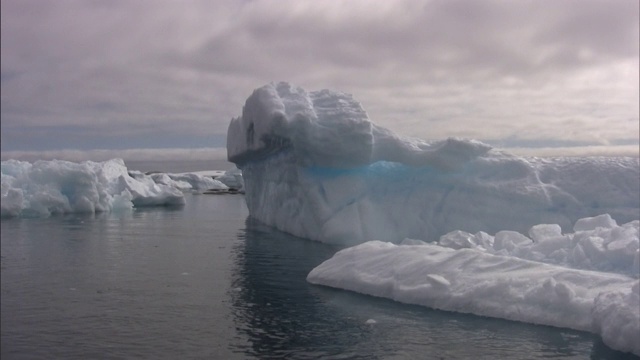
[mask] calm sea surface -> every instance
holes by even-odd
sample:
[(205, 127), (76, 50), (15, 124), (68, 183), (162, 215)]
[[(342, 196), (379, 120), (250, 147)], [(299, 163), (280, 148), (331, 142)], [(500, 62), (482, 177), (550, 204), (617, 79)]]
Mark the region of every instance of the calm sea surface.
[(124, 213), (57, 216), (44, 219), (2, 219), (1, 224), (1, 355), (2, 360), (17, 359), (462, 359), (539, 359), (544, 358), (589, 359), (632, 358), (608, 349), (596, 336), (586, 333), (431, 310), (308, 284), (304, 279), (311, 269), (332, 255), (338, 248), (294, 237), (261, 225), (249, 219), (243, 195), (186, 195), (187, 204), (183, 207), (142, 209)]

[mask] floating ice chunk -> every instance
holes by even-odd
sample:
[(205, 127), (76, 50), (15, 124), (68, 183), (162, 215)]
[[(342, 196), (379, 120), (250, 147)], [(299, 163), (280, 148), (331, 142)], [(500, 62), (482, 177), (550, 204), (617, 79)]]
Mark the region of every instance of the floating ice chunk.
[(5, 176), (3, 175), (2, 181), (1, 200), (1, 217), (13, 217), (18, 216), (24, 207), (24, 198), (22, 189), (12, 188), (5, 183)]
[(170, 186), (183, 191), (193, 191), (198, 192), (211, 189), (228, 189), (228, 187), (220, 181), (209, 176), (206, 176), (195, 173), (159, 173), (150, 175), (156, 183)]
[(640, 355), (640, 341), (638, 341), (640, 334), (640, 288), (639, 283), (637, 280), (631, 289), (622, 289), (618, 291), (604, 292), (598, 295), (595, 300), (592, 310), (592, 317), (593, 331), (601, 335), (606, 344), (615, 349)]
[(93, 162), (89, 161), (78, 163), (58, 160), (46, 161), (37, 161), (33, 163), (12, 160), (2, 161), (1, 213), (3, 217), (10, 216), (45, 216), (56, 214), (80, 212), (91, 213), (130, 209), (134, 206), (173, 205), (184, 205), (184, 195), (177, 189), (170, 186), (155, 183), (152, 178), (135, 172), (130, 175), (122, 159), (114, 159), (103, 162)]
[(468, 248), (456, 250), (433, 244), (426, 244), (418, 246), (395, 245), (378, 241), (370, 241), (338, 252), (331, 258), (312, 270), (306, 278), (310, 283), (334, 287), (437, 309), (460, 312), (593, 332), (601, 334), (605, 343), (614, 348), (640, 355), (637, 339), (640, 315), (640, 307), (638, 303), (638, 280), (626, 275), (581, 270), (530, 261), (510, 256), (498, 256)]
[(135, 179), (131, 177), (123, 175), (119, 176), (115, 184), (110, 184), (111, 186), (115, 185), (116, 191), (128, 191), (132, 196), (132, 202), (134, 206), (154, 206), (177, 205), (182, 205), (185, 203), (184, 196), (180, 190), (169, 185), (159, 184), (155, 183), (151, 177), (147, 176)]
[(189, 182), (180, 180), (175, 180), (170, 177), (168, 173), (156, 173), (150, 175), (155, 183), (170, 186), (178, 189), (184, 191), (191, 190), (192, 186)]
[(244, 186), (244, 181), (242, 175), (242, 171), (236, 167), (232, 169), (228, 170), (222, 175), (215, 179), (221, 182), (228, 187), (234, 189), (239, 190), (243, 190)]

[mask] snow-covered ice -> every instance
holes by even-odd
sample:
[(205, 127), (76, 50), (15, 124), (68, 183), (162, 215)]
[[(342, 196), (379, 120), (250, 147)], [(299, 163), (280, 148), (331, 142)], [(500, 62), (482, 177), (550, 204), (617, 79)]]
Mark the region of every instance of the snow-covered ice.
[(228, 170), (215, 179), (221, 182), (229, 188), (244, 191), (244, 182), (241, 170), (237, 168), (232, 169)]
[[(73, 213), (82, 212), (87, 213), (106, 212), (137, 207), (171, 205), (183, 205), (185, 201), (183, 192), (192, 191), (199, 192), (210, 189), (228, 189), (227, 185), (204, 174), (192, 173), (184, 173), (178, 174), (162, 173), (147, 175), (141, 172), (127, 169), (122, 159), (114, 159), (104, 162), (87, 161), (80, 163), (59, 160), (28, 162), (13, 160), (2, 161), (1, 196), (1, 217), (24, 216), (47, 216), (52, 214)], [(237, 170), (227, 175), (237, 182)]]
[(210, 189), (226, 189), (228, 187), (218, 179), (208, 176), (204, 176), (197, 173), (156, 173), (150, 175), (156, 184), (163, 184), (184, 191), (202, 191)]
[(309, 239), (355, 246), (341, 251), (308, 274), (310, 282), (442, 309), (595, 332), (611, 347), (640, 355), (640, 309), (638, 228), (640, 216), (640, 164), (638, 158), (525, 158), (498, 151), (478, 141), (453, 138), (431, 142), (400, 136), (371, 122), (361, 105), (348, 94), (327, 90), (309, 92), (288, 83), (272, 83), (255, 90), (247, 100), (240, 117), (231, 120), (227, 137), (228, 159), (241, 168), (250, 216), (276, 228)]
[(640, 248), (639, 233), (640, 221), (636, 220), (619, 226), (607, 213), (596, 217), (584, 218), (577, 221), (574, 227), (575, 232), (562, 234), (559, 224), (541, 224), (533, 226), (529, 231), (528, 236), (512, 231), (502, 231), (492, 236), (484, 232), (473, 234), (461, 231), (454, 231), (442, 236), (437, 244), (454, 249), (470, 248), (497, 255), (504, 255), (580, 269), (613, 272), (637, 276), (640, 272)]
[(589, 271), (531, 261), (508, 255), (496, 255), (470, 248), (454, 249), (428, 243), (417, 245), (400, 245), (378, 241), (370, 241), (340, 251), (331, 258), (312, 270), (306, 279), (311, 283), (345, 289), (361, 293), (439, 309), (593, 332), (601, 335), (605, 343), (616, 349), (640, 355), (640, 294), (638, 277), (605, 272)]
[(535, 224), (558, 224), (563, 231), (569, 231), (578, 219), (607, 213), (621, 224), (640, 218), (640, 169), (638, 158), (571, 158), (549, 159), (525, 158), (498, 151), (478, 141), (453, 138), (431, 142), (402, 137), (372, 123), (364, 110), (350, 95), (326, 90), (309, 92), (287, 83), (268, 84), (256, 90), (247, 100), (241, 117), (231, 120), (227, 141), (229, 160), (236, 163), (243, 173), (247, 203), (251, 216), (278, 229), (303, 237), (327, 242), (356, 244), (373, 239), (397, 242), (409, 238), (436, 241), (442, 235), (455, 230), (492, 233), (509, 230), (525, 233)]

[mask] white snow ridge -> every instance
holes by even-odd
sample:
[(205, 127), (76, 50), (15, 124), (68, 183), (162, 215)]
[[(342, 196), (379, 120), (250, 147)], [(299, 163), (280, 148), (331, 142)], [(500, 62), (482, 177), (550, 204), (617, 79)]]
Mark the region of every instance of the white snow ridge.
[(231, 121), (227, 135), (228, 156), (242, 171), (249, 215), (269, 225), (298, 236), (321, 241), (356, 246), (342, 250), (308, 274), (309, 282), (441, 309), (594, 332), (601, 335), (605, 343), (615, 349), (640, 355), (639, 233), (640, 203), (640, 166), (638, 158), (524, 158), (496, 150), (478, 141), (453, 138), (432, 142), (402, 137), (372, 123), (361, 105), (348, 94), (326, 90), (308, 92), (285, 82), (257, 88), (247, 100), (241, 116)]

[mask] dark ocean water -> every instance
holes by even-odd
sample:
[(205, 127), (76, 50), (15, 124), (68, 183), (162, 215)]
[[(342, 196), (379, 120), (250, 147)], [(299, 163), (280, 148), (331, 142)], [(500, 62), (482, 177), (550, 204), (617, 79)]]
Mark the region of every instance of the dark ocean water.
[(147, 208), (124, 213), (61, 216), (39, 219), (1, 219), (1, 359), (10, 359), (450, 359), (612, 359), (632, 357), (610, 350), (596, 336), (587, 333), (432, 310), (308, 284), (304, 279), (311, 269), (332, 255), (339, 248), (291, 236), (250, 220), (242, 195), (186, 195), (187, 205), (177, 208)]

